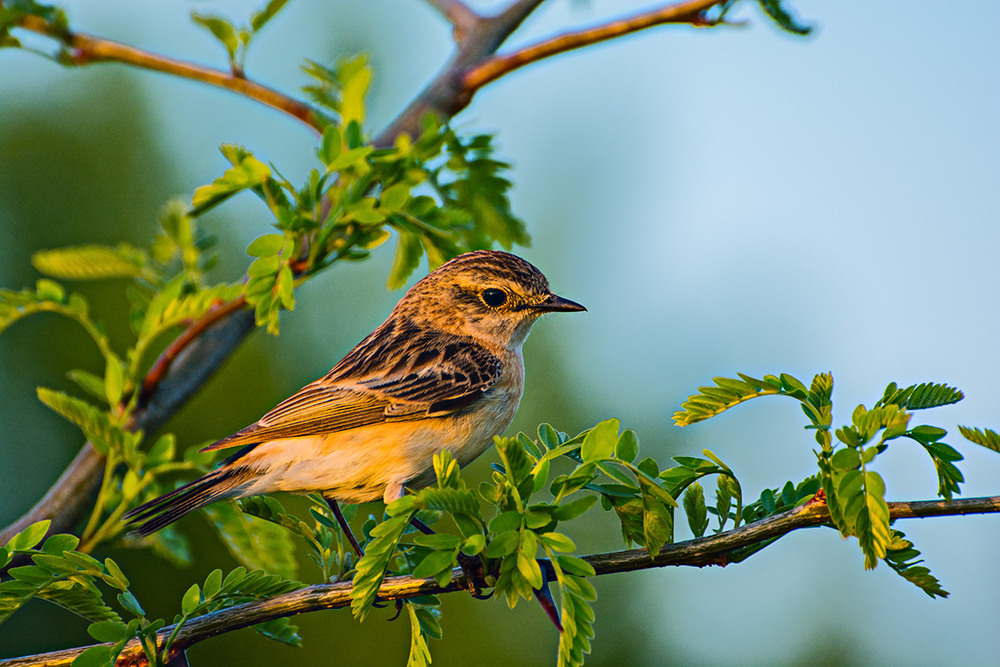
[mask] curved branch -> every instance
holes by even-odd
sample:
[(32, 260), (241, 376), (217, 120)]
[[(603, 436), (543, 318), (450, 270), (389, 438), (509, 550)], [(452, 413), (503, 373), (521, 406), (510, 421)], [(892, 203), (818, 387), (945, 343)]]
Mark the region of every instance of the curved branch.
[(705, 12), (723, 0), (690, 0), (682, 3), (669, 5), (630, 17), (581, 30), (566, 33), (542, 41), (509, 54), (495, 55), (469, 69), (462, 78), (462, 85), (468, 91), (474, 91), (519, 68), (555, 55), (626, 35), (659, 25), (670, 24), (688, 24), (700, 27), (708, 27), (716, 24), (705, 17)]
[(206, 332), (210, 327), (226, 318), (246, 305), (246, 298), (244, 294), (235, 299), (212, 308), (200, 318), (191, 324), (176, 338), (167, 347), (147, 373), (143, 381), (139, 401), (139, 405), (144, 405), (166, 376), (174, 362), (191, 343)]
[(116, 62), (165, 73), (226, 89), (283, 112), (306, 124), (317, 132), (322, 133), (325, 123), (320, 114), (309, 105), (277, 91), (230, 72), (205, 67), (160, 55), (118, 42), (82, 33), (62, 31), (40, 17), (26, 16), (17, 21), (20, 28), (60, 40), (69, 49), (63, 60), (65, 64), (81, 66), (97, 62)]
[[(646, 549), (636, 549), (584, 557), (594, 568), (596, 576), (670, 566), (686, 566), (727, 565), (730, 552), (752, 545), (767, 543), (796, 530), (821, 525), (831, 520), (825, 502), (814, 500), (802, 506), (713, 536), (666, 545), (652, 559)], [(192, 619), (176, 634), (173, 647), (181, 651), (207, 638), (277, 618), (348, 606), (351, 602), (351, 583), (344, 582), (335, 584), (318, 584), (263, 600), (241, 604)], [(1000, 496), (936, 501), (889, 502), (891, 520), (1000, 512)], [(440, 587), (431, 579), (417, 579), (407, 576), (386, 577), (377, 594), (383, 600), (405, 599), (424, 595), (448, 593), (466, 589), (463, 571), (456, 567), (448, 586)], [(67, 665), (88, 646), (0, 661), (0, 667), (15, 667)], [(141, 665), (142, 648), (134, 641), (125, 646), (120, 659)], [(161, 643), (172, 633), (174, 625), (159, 630), (158, 638)]]

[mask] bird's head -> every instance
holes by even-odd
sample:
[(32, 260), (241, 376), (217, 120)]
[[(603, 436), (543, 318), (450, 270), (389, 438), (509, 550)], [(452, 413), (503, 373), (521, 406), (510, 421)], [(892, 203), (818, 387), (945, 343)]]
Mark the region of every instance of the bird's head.
[(408, 317), (421, 326), (429, 326), (458, 335), (469, 336), (507, 348), (519, 348), (535, 320), (545, 312), (570, 312), (587, 310), (582, 305), (556, 295), (551, 291), (544, 275), (530, 263), (512, 254), (500, 251), (481, 250), (461, 255), (443, 264), (414, 285), (400, 301), (396, 308), (398, 314)]

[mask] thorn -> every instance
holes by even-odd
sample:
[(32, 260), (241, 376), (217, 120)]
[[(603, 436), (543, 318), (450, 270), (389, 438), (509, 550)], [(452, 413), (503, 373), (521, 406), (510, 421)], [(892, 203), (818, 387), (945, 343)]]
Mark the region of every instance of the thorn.
[(543, 577), (544, 579), (542, 587), (533, 591), (536, 599), (539, 603), (546, 614), (561, 634), (564, 631), (560, 621), (558, 611), (548, 585), (548, 580), (543, 570)]

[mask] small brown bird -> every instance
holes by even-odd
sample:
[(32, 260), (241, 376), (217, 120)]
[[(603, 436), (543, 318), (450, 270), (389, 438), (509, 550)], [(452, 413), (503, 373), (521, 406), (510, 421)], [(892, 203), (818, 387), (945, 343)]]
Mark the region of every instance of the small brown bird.
[(244, 447), (213, 471), (126, 514), (138, 534), (151, 534), (189, 512), (219, 500), (280, 491), (305, 493), (319, 491), (327, 500), (353, 542), (336, 502), (360, 503), (382, 498), (387, 503), (402, 496), (405, 489), (418, 489), (434, 482), (433, 455), (448, 449), (462, 466), (475, 459), (509, 426), (518, 407), (524, 383), (522, 345), (534, 321), (545, 312), (585, 311), (585, 307), (551, 293), (545, 276), (526, 260), (501, 251), (475, 251), (453, 258), (419, 281), (400, 300), (386, 320), (353, 349), (326, 375), (285, 400), (255, 423), (209, 446), (204, 451), (240, 446)]

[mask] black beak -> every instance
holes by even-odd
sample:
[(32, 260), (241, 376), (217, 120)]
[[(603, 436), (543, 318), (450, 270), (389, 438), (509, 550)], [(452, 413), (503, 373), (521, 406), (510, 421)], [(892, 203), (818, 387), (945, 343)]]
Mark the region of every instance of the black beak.
[(539, 303), (534, 305), (533, 309), (539, 312), (571, 312), (586, 311), (587, 309), (583, 305), (550, 293), (546, 299)]

